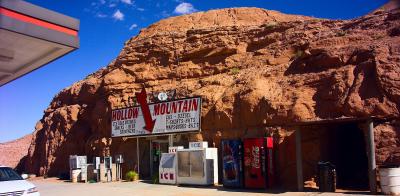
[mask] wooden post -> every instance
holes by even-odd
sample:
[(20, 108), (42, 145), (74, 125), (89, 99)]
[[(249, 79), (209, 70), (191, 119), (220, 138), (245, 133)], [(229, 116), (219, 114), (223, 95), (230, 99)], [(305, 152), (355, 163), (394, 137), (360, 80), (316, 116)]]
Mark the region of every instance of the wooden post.
[(169, 147), (173, 147), (173, 139), (174, 135), (170, 135), (168, 136), (169, 142)]
[(136, 152), (137, 156), (137, 171), (140, 178), (140, 160), (139, 145), (139, 137), (135, 138), (138, 140), (136, 140), (137, 146), (136, 145), (137, 150), (136, 148), (137, 154)]
[(368, 161), (369, 183), (370, 191), (372, 194), (376, 194), (377, 190), (376, 183), (376, 166), (375, 151), (374, 132), (373, 122), (372, 120), (368, 120), (367, 123), (367, 147), (368, 154), (367, 152), (368, 157)]
[(300, 129), (298, 126), (295, 131), (295, 135), (296, 157), (296, 162), (297, 180), (297, 190), (299, 191), (303, 191), (304, 186), (303, 177), (302, 158), (301, 138), (301, 134)]

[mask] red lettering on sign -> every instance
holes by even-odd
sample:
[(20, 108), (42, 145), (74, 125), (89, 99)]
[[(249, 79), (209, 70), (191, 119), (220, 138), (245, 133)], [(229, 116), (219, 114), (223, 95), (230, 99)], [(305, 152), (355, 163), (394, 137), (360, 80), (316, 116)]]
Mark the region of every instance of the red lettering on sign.
[(173, 173), (170, 173), (170, 180), (174, 180), (174, 176)]
[(165, 103), (162, 103), (161, 105), (161, 109), (160, 113), (161, 115), (165, 114), (166, 107)]
[(188, 107), (187, 112), (190, 112), (192, 108), (192, 100), (189, 100), (188, 103)]
[(159, 115), (160, 113), (160, 104), (155, 104), (154, 107), (154, 115)]
[(122, 119), (122, 115), (121, 111), (117, 111), (117, 120), (121, 120)]
[(182, 112), (187, 112), (188, 111), (188, 107), (187, 100), (185, 100), (184, 102), (183, 100), (183, 105)]
[(134, 113), (133, 118), (137, 118), (138, 116), (138, 111), (139, 109), (138, 108), (134, 108)]
[(117, 111), (112, 111), (112, 121), (115, 121), (116, 119), (117, 113), (116, 115)]
[(197, 111), (198, 109), (198, 99), (193, 99), (192, 106), (192, 111)]
[(177, 101), (176, 103), (175, 101), (171, 103), (171, 113), (176, 113), (177, 111)]
[(169, 105), (170, 107), (170, 104), (168, 103), (166, 103), (167, 107), (166, 105), (166, 113), (169, 114), (171, 113)]
[(182, 110), (182, 105), (183, 101), (181, 99), (179, 102), (178, 100), (179, 106), (179, 114)]

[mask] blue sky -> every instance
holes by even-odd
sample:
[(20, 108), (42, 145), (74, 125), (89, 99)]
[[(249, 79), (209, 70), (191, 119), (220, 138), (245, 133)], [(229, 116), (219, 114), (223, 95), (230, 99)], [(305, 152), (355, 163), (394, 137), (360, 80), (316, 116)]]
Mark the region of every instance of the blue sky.
[(322, 18), (339, 19), (349, 19), (361, 16), (382, 5), (388, 1), (384, 0), (337, 0), (333, 1), (311, 0), (215, 0), (211, 1), (205, 0), (192, 1), (170, 0), (145, 0), (139, 1), (127, 0), (28, 0), (28, 2), (80, 19), (80, 48), (73, 52), (35, 71), (0, 88), (0, 142), (15, 139), (32, 132), (37, 121), (41, 119), (45, 110), (56, 93), (100, 68), (105, 66), (116, 57), (123, 46), (123, 43), (131, 37), (137, 35), (140, 30), (161, 19), (187, 13), (227, 7), (257, 7), (279, 11), (290, 14), (298, 14)]

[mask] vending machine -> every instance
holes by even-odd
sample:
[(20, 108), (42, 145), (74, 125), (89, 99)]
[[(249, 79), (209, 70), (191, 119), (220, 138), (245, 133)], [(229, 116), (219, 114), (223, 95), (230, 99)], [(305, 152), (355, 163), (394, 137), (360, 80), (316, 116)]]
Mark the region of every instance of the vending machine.
[(273, 145), (273, 137), (267, 137), (265, 138), (252, 138), (244, 140), (244, 179), (246, 188), (268, 188), (272, 187), (274, 182)]
[(212, 185), (218, 183), (218, 155), (217, 148), (208, 148), (207, 142), (189, 142), (189, 149), (177, 149), (178, 172), (177, 184), (203, 185)]
[(242, 162), (243, 150), (243, 145), (241, 140), (222, 140), (221, 143), (222, 160), (223, 162), (222, 167), (223, 165), (223, 185), (227, 187), (238, 188), (242, 187), (243, 185), (243, 166)]
[(159, 166), (159, 180), (160, 184), (176, 184), (177, 180), (177, 158), (176, 153), (178, 149), (183, 149), (183, 146), (179, 146), (175, 147), (169, 147), (169, 153), (162, 153)]

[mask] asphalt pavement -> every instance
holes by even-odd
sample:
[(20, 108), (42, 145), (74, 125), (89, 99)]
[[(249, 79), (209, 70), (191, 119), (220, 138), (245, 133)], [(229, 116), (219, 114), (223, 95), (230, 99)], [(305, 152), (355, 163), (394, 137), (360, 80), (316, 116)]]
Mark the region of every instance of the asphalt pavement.
[(253, 196), (260, 195), (291, 195), (306, 196), (319, 195), (323, 196), (336, 195), (359, 195), (364, 193), (331, 193), (309, 192), (295, 192), (273, 191), (258, 190), (238, 189), (228, 189), (221, 186), (209, 186), (205, 187), (181, 186), (170, 185), (152, 184), (144, 181), (136, 182), (122, 182), (100, 183), (74, 183), (52, 179), (39, 179), (30, 181), (37, 186), (42, 196), (66, 196), (77, 195), (82, 196), (86, 195), (95, 196), (159, 196), (201, 196), (205, 195), (210, 196), (238, 196), (249, 195)]

